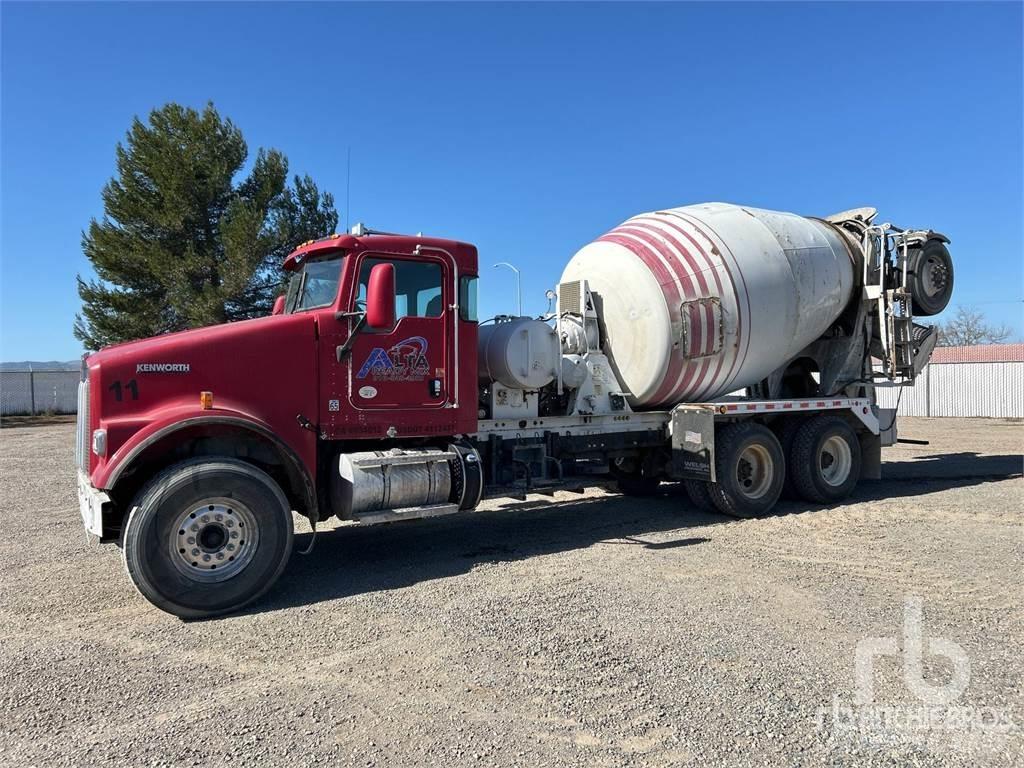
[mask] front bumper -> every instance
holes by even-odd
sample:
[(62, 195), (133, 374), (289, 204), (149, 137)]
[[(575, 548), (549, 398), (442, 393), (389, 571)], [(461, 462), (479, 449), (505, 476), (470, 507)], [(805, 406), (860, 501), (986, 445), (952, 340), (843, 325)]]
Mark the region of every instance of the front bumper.
[(86, 531), (102, 538), (104, 533), (103, 522), (104, 506), (110, 504), (110, 498), (106, 493), (93, 487), (88, 476), (83, 470), (78, 471), (78, 492), (80, 511)]

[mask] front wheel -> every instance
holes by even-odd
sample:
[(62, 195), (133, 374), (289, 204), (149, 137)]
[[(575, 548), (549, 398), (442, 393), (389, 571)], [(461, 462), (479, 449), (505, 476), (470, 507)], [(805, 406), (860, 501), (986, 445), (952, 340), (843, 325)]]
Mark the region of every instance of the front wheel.
[(288, 560), (293, 542), (293, 523), (289, 504), (277, 483), (268, 474), (244, 462), (227, 458), (204, 458), (176, 464), (155, 477), (136, 497), (124, 531), (123, 554), (128, 575), (144, 597), (160, 609), (184, 619), (200, 618), (235, 611), (263, 594), (278, 579)]

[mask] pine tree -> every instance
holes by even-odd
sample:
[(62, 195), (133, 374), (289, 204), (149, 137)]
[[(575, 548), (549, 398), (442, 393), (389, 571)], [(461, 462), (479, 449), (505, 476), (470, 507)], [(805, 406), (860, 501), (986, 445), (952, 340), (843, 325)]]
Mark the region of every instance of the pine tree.
[(278, 150), (259, 150), (249, 175), (236, 185), (234, 180), (247, 160), (248, 150), (240, 130), (210, 104), (201, 112), (172, 103), (150, 113), (147, 125), (136, 118), (116, 154), (117, 172), (102, 190), (105, 214), (101, 221), (92, 220), (81, 241), (98, 279), (87, 281), (78, 276), (78, 291), (84, 305), (74, 324), (74, 334), (90, 351), (114, 343), (168, 332), (268, 314), (285, 278), (280, 266), (288, 252), (303, 241), (332, 234), (339, 220), (331, 194), (320, 192), (310, 176), (295, 176), (289, 186), (287, 158)]

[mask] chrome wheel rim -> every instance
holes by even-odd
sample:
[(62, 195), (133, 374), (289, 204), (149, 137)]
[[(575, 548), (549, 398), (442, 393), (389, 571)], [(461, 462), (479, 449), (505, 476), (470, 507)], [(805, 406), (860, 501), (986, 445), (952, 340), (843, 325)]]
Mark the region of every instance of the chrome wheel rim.
[(756, 444), (746, 447), (740, 454), (736, 467), (736, 473), (737, 487), (746, 498), (754, 500), (759, 499), (766, 495), (771, 487), (774, 476), (774, 465), (769, 451), (763, 446)]
[(820, 473), (825, 482), (834, 487), (842, 486), (849, 477), (852, 466), (852, 454), (849, 444), (841, 437), (836, 434), (827, 438), (823, 443), (818, 457)]
[(238, 574), (251, 562), (259, 543), (259, 528), (255, 517), (249, 508), (238, 500), (216, 497), (189, 505), (178, 517), (169, 535), (170, 557), (177, 570), (188, 578), (203, 582), (218, 582), (227, 580)]

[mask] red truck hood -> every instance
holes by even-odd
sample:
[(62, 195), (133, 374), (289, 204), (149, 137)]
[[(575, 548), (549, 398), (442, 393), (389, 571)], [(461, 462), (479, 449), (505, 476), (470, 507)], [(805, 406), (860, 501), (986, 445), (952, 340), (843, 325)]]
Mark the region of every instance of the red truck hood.
[(90, 366), (98, 364), (121, 363), (136, 359), (141, 363), (143, 358), (153, 357), (154, 361), (168, 363), (175, 362), (165, 358), (167, 354), (183, 352), (211, 342), (218, 343), (228, 342), (234, 339), (241, 340), (253, 334), (259, 334), (270, 330), (273, 324), (286, 320), (284, 315), (264, 317), (212, 326), (167, 333), (158, 336), (110, 345), (88, 356), (88, 362)]
[[(106, 429), (108, 446), (106, 458), (94, 460), (94, 482), (104, 483), (117, 463), (148, 437), (183, 420), (201, 415), (213, 418), (236, 418), (264, 426), (304, 459), (315, 453), (315, 434), (299, 425), (297, 415), (315, 424), (318, 414), (316, 317), (311, 313), (272, 316), (180, 332), (107, 347), (87, 358), (90, 386), (90, 429)], [(200, 395), (205, 391), (213, 394), (212, 408), (200, 411)]]

